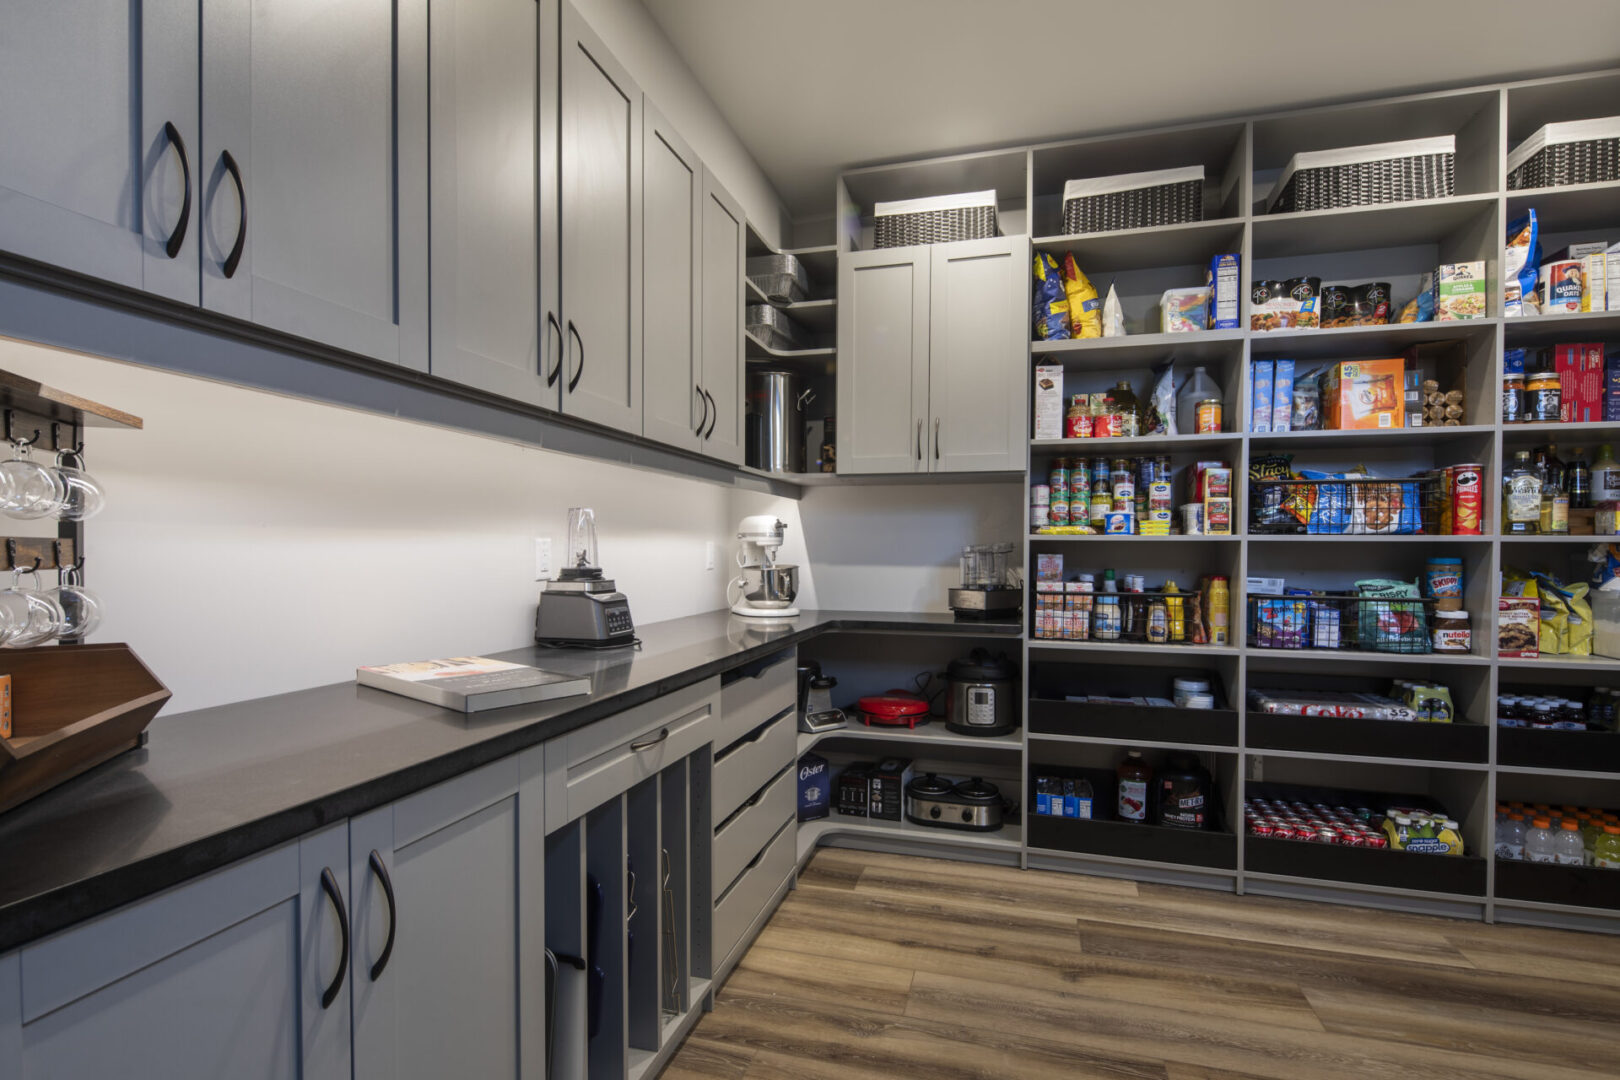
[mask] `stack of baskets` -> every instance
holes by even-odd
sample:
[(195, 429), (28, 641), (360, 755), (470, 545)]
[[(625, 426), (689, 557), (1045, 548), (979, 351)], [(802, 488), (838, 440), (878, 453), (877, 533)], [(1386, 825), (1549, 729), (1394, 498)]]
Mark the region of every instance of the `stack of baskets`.
[(1296, 154), (1281, 174), (1270, 209), (1271, 213), (1319, 210), (1447, 197), (1455, 192), (1455, 136), (1443, 136)]

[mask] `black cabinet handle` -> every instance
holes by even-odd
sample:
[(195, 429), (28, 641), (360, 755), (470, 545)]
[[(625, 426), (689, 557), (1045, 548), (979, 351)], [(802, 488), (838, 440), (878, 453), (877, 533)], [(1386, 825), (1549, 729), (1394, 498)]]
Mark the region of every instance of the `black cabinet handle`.
[(238, 231), (232, 248), (223, 263), (222, 271), (226, 279), (232, 278), (238, 267), (244, 247), (247, 224), (247, 212), (245, 188), (238, 166), (234, 158), (228, 150), (223, 150), (221, 156), (223, 167), (235, 184), (239, 198), (240, 213)]
[(632, 752), (642, 752), (662, 743), (669, 737), (670, 730), (666, 727), (660, 729), (657, 735), (650, 738), (633, 742), (628, 746)]
[(322, 1009), (330, 1008), (337, 997), (342, 986), (349, 961), (350, 943), (349, 923), (345, 904), (331, 869), (327, 867), (322, 870), (321, 886), (335, 909), (338, 918), (341, 938), (341, 952), (339, 968), (333, 980), (323, 993), (321, 1000)]
[(189, 221), (192, 201), (192, 186), (188, 155), (182, 136), (176, 126), (171, 121), (166, 121), (164, 128), (165, 137), (176, 150), (182, 167), (183, 181), (183, 199), (178, 221), (165, 246), (165, 254), (171, 259), (177, 258), (182, 248)]
[(923, 459), (922, 442), (922, 435), (923, 421), (919, 419), (917, 423), (916, 434), (916, 457), (919, 462)]
[(569, 334), (579, 345), (579, 363), (567, 386), (568, 392), (572, 393), (576, 388), (582, 375), (585, 361), (585, 352), (582, 337), (579, 333), (573, 321), (569, 320), (567, 325)]
[(395, 896), (389, 873), (379, 852), (374, 848), (369, 855), (369, 867), (381, 885), (387, 904), (389, 920), (387, 937), (381, 954), (370, 969), (370, 979), (374, 983), (386, 967), (394, 947), (397, 919)]
[(710, 418), (708, 428), (703, 437), (706, 441), (712, 436), (718, 417), (718, 409), (714, 399), (710, 393), (705, 390), (704, 394), (708, 401), (710, 409)]
[(936, 461), (940, 459), (940, 419), (936, 418), (934, 426), (934, 458)]
[(709, 413), (708, 397), (702, 388), (694, 385), (694, 390), (702, 407), (703, 411), (702, 415), (697, 425), (695, 433), (701, 436), (706, 425)]
[(548, 311), (546, 314), (547, 326), (546, 336), (548, 347), (550, 342), (552, 329), (556, 331), (558, 347), (555, 366), (548, 366), (546, 377), (546, 383), (548, 387), (556, 384), (562, 369), (562, 356), (564, 341), (562, 329), (554, 313)]

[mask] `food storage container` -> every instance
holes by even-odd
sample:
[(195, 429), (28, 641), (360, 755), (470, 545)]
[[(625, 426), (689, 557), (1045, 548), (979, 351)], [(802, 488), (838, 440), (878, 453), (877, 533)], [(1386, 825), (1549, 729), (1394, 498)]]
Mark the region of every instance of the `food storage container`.
[(1455, 188), (1455, 136), (1442, 136), (1295, 154), (1278, 179), (1269, 213), (1278, 213), (1326, 209), (1453, 196)]
[(1203, 209), (1204, 166), (1199, 166), (1071, 180), (1064, 185), (1063, 226), (1066, 235), (1202, 221)]
[(1507, 188), (1516, 190), (1620, 180), (1620, 116), (1547, 124), (1514, 149), (1507, 157)]
[(878, 203), (874, 207), (874, 247), (885, 248), (991, 238), (998, 236), (996, 193), (994, 189), (942, 196)]
[(795, 256), (782, 254), (749, 257), (746, 261), (745, 271), (749, 280), (771, 302), (777, 304), (793, 303), (806, 299), (810, 293), (810, 279), (803, 264)]

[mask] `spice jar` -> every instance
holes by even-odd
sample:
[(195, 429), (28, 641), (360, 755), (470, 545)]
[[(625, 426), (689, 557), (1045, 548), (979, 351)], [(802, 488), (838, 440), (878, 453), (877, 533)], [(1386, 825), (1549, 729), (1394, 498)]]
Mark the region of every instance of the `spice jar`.
[(1467, 654), (1472, 652), (1471, 629), (1467, 612), (1462, 610), (1450, 611), (1434, 611), (1434, 621), (1432, 633), (1433, 652), (1451, 654)]

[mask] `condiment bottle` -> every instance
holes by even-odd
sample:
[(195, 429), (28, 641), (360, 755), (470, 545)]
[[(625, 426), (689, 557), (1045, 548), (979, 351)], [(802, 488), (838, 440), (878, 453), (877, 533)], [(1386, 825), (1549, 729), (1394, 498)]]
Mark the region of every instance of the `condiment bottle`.
[(1541, 367), (1530, 374), (1527, 381), (1527, 419), (1534, 422), (1556, 422), (1560, 421), (1561, 399), (1561, 380), (1557, 372), (1545, 366), (1548, 354), (1544, 354)]
[(1551, 535), (1566, 535), (1569, 530), (1568, 516), (1569, 498), (1565, 485), (1566, 468), (1556, 454), (1556, 445), (1549, 445), (1536, 451), (1536, 470), (1541, 480), (1541, 497), (1539, 519), (1540, 534)]
[(1169, 642), (1186, 641), (1185, 601), (1174, 581), (1167, 581), (1164, 587), (1165, 597), (1169, 619)]
[(1148, 604), (1146, 634), (1149, 643), (1164, 644), (1170, 640), (1170, 618), (1167, 604), (1164, 598), (1155, 596)]
[(1504, 423), (1521, 423), (1527, 421), (1526, 408), (1527, 395), (1525, 378), (1522, 372), (1511, 372), (1504, 376), (1502, 392), (1502, 419)]
[(1115, 435), (1125, 437), (1136, 437), (1139, 433), (1139, 404), (1128, 380), (1120, 379), (1113, 391), (1109, 391), (1110, 411), (1117, 417)]
[(1511, 470), (1503, 480), (1503, 532), (1514, 535), (1533, 535), (1538, 533), (1541, 514), (1541, 480), (1532, 469), (1529, 450), (1515, 451)]
[(1585, 460), (1583, 448), (1576, 448), (1570, 451), (1570, 459), (1566, 471), (1566, 484), (1569, 497), (1569, 504), (1571, 509), (1587, 509), (1592, 507), (1592, 479), (1590, 466)]
[(1229, 645), (1229, 606), (1230, 600), (1227, 579), (1219, 574), (1209, 578), (1205, 605), (1209, 631), (1209, 643), (1213, 645)]
[(1597, 455), (1591, 467), (1591, 501), (1594, 506), (1620, 503), (1620, 465), (1614, 458), (1610, 444), (1603, 444), (1598, 447)]
[(1145, 822), (1148, 817), (1149, 788), (1153, 771), (1145, 762), (1140, 751), (1130, 750), (1117, 769), (1118, 815), (1122, 821)]

